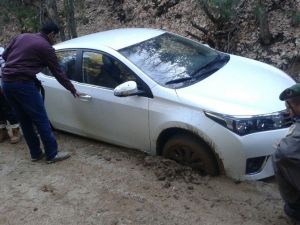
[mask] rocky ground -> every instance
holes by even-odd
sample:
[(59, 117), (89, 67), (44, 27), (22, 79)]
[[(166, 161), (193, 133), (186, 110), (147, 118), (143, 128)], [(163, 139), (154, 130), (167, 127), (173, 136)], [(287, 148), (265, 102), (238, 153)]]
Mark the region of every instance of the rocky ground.
[(6, 225), (21, 224), (27, 225), (68, 224), (135, 225), (159, 225), (189, 225), (193, 224), (210, 225), (230, 225), (234, 224), (255, 225), (286, 225), (291, 224), (282, 211), (282, 201), (273, 178), (266, 181), (236, 182), (225, 177), (202, 177), (189, 169), (178, 165), (172, 161), (155, 156), (149, 156), (134, 150), (122, 148), (60, 132), (55, 132), (61, 149), (72, 152), (72, 157), (65, 161), (54, 164), (47, 164), (43, 161), (34, 163), (29, 160), (29, 155), (24, 141), (16, 145), (12, 145), (7, 142), (0, 143), (0, 224)]

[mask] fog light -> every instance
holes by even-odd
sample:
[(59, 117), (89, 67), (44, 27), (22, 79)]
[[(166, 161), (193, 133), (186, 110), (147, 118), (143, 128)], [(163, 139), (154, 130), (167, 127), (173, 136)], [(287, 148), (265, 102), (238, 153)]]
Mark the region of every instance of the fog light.
[(267, 159), (267, 156), (261, 156), (263, 157), (248, 158), (246, 164), (246, 174), (251, 174), (260, 172)]

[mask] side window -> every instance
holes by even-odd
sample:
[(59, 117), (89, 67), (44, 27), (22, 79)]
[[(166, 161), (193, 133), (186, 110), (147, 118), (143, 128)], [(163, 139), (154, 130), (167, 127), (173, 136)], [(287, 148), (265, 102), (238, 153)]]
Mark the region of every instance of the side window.
[(77, 77), (75, 66), (76, 62), (76, 58), (77, 54), (76, 50), (69, 50), (67, 51), (61, 51), (56, 53), (57, 55), (58, 61), (61, 68), (66, 74), (67, 76), (70, 80), (81, 81), (81, 77)]
[(136, 77), (121, 63), (110, 56), (101, 53), (91, 52), (83, 52), (82, 70), (85, 83), (96, 85), (109, 88), (114, 88), (120, 84), (131, 80), (136, 81)]
[[(58, 62), (61, 68), (66, 74), (69, 79), (81, 82), (82, 80), (82, 78), (77, 76), (75, 68), (76, 60), (77, 53), (76, 50), (67, 50), (69, 51), (64, 51), (56, 52), (57, 58), (58, 58)], [(43, 67), (42, 73), (49, 76), (53, 76), (53, 75), (47, 66), (44, 69)]]

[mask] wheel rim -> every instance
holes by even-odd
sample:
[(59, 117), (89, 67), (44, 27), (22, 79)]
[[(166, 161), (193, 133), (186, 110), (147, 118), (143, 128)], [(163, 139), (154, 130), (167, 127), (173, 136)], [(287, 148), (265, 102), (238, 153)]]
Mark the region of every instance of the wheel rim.
[(171, 148), (168, 155), (169, 157), (170, 158), (183, 165), (191, 167), (196, 170), (206, 173), (205, 164), (203, 160), (199, 154), (187, 146), (181, 145), (176, 145), (178, 146), (173, 146), (173, 148)]

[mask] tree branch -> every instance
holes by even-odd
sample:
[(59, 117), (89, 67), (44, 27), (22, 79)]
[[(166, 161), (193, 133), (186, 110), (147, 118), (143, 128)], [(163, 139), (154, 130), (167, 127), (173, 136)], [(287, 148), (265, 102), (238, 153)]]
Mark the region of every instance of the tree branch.
[(193, 27), (201, 31), (206, 35), (210, 32), (206, 29), (202, 27), (201, 27), (194, 22), (192, 21), (191, 23), (192, 27)]
[(201, 37), (198, 36), (188, 31), (185, 31), (188, 35), (194, 38), (199, 41), (202, 41)]
[(204, 11), (208, 17), (214, 24), (218, 24), (218, 21), (213, 15), (208, 8), (208, 6), (205, 0), (202, 0), (201, 3), (202, 7)]

